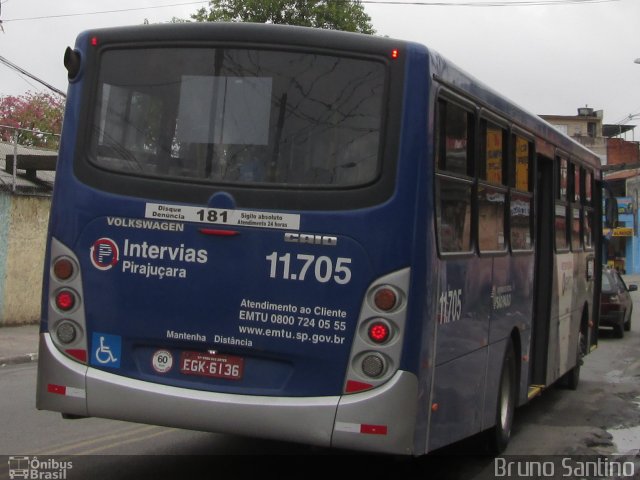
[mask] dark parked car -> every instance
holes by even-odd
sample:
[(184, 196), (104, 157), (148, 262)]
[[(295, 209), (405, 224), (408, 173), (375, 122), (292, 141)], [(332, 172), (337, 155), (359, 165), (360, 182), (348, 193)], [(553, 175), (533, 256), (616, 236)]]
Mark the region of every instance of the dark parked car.
[(618, 338), (624, 337), (624, 331), (630, 331), (633, 303), (629, 292), (637, 291), (638, 287), (634, 284), (626, 285), (624, 281), (616, 270), (607, 267), (603, 268), (600, 313), (600, 326), (613, 327), (614, 335)]

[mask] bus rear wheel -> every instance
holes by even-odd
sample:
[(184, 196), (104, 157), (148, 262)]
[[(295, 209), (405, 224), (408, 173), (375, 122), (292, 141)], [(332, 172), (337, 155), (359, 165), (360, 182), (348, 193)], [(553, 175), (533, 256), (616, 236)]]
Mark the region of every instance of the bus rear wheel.
[(570, 371), (566, 373), (563, 379), (563, 385), (567, 388), (571, 390), (576, 390), (578, 387), (580, 379), (580, 370), (583, 363), (584, 352), (586, 352), (586, 336), (581, 331), (578, 336), (578, 342), (576, 358), (576, 364)]
[(495, 426), (487, 432), (487, 445), (489, 452), (493, 455), (497, 455), (503, 452), (506, 448), (510, 439), (516, 401), (516, 362), (515, 353), (512, 342), (510, 341), (505, 352), (503, 360), (498, 393), (495, 423)]

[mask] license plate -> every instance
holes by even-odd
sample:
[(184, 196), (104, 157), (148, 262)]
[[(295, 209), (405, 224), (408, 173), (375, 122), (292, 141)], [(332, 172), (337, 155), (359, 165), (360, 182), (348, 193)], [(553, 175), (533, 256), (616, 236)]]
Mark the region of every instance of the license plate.
[(227, 355), (196, 352), (183, 352), (181, 356), (180, 365), (180, 370), (182, 374), (226, 379), (233, 380), (239, 380), (243, 377), (244, 360), (242, 357)]

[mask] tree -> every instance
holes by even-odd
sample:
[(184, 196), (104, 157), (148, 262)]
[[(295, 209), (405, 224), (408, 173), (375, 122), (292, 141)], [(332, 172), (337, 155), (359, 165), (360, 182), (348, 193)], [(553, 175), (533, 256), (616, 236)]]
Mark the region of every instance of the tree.
[(210, 0), (209, 7), (200, 9), (190, 17), (199, 22), (209, 22), (220, 21), (266, 23), (294, 25), (371, 34), (375, 33), (369, 16), (365, 13), (364, 8), (359, 0)]
[(11, 128), (0, 128), (0, 141), (14, 141), (14, 135), (18, 134), (18, 143), (22, 145), (56, 149), (59, 143), (59, 136), (50, 134), (60, 134), (62, 125), (65, 102), (61, 97), (52, 94), (28, 92), (19, 96), (10, 96), (0, 97), (0, 126)]

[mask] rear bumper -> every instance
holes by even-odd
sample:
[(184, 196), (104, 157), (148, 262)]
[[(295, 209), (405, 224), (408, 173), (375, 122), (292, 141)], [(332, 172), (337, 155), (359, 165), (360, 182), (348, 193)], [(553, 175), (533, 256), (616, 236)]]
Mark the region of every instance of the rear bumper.
[(600, 321), (598, 325), (608, 327), (613, 327), (622, 325), (623, 321), (624, 321), (622, 316), (623, 312), (619, 310), (614, 310), (604, 313), (600, 313)]
[(84, 416), (91, 416), (173, 427), (267, 438), (323, 446), (412, 455), (418, 390), (416, 377), (411, 373), (400, 371), (386, 384), (372, 391), (343, 396), (315, 397), (278, 397), (237, 395), (191, 390), (141, 381), (94, 369), (71, 360), (57, 350), (47, 332), (40, 336), (38, 367), (37, 408)]

